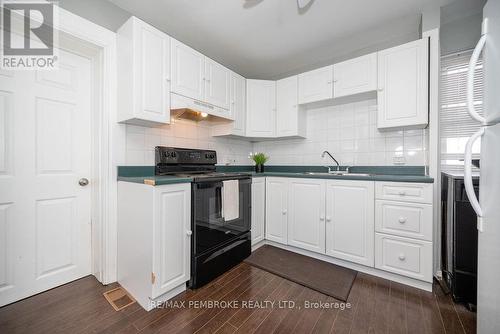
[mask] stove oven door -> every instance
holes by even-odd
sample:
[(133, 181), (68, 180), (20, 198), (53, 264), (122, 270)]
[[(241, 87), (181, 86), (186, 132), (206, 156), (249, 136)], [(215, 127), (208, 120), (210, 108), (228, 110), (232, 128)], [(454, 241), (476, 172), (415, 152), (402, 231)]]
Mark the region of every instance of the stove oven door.
[(204, 180), (193, 183), (193, 205), (192, 220), (194, 236), (193, 241), (193, 253), (197, 255), (213, 250), (249, 231), (251, 227), (251, 179), (248, 178), (239, 180), (239, 218), (227, 222), (223, 217), (222, 206), (223, 185), (222, 180)]

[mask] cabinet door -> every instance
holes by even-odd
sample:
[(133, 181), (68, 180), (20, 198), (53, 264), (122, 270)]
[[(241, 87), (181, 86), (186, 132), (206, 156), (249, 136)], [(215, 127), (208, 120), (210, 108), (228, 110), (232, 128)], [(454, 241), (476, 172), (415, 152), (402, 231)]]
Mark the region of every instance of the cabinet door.
[(339, 63), (333, 65), (334, 85), (334, 89), (333, 93), (335, 98), (339, 97), (352, 95), (377, 90), (377, 53), (373, 53), (368, 55), (367, 55)]
[(134, 35), (136, 38), (136, 79), (139, 84), (136, 88), (136, 94), (138, 94), (136, 112), (136, 117), (145, 120), (163, 123), (169, 123), (170, 117), (170, 38), (165, 34), (141, 21), (136, 21)]
[(233, 127), (233, 134), (243, 136), (245, 135), (246, 113), (246, 82), (245, 78), (233, 72), (231, 75), (231, 104), (230, 108), (232, 116), (234, 120)]
[(290, 179), (289, 183), (288, 206), (289, 210), (288, 219), (288, 244), (300, 248), (324, 254), (325, 250), (325, 180), (299, 179)]
[(334, 257), (368, 266), (373, 267), (374, 263), (374, 182), (365, 181), (332, 180), (327, 182), (326, 201), (326, 254)]
[(230, 104), (230, 71), (226, 68), (218, 63), (214, 61), (209, 58), (204, 58), (206, 59), (205, 66), (206, 89), (205, 90), (205, 102), (209, 103), (216, 106), (229, 110)]
[(152, 298), (155, 298), (190, 280), (191, 234), (191, 221), (190, 217), (191, 207), (191, 189), (190, 184), (171, 185), (159, 186), (155, 188), (155, 220), (153, 234), (153, 293)]
[(204, 72), (205, 56), (193, 49), (171, 38), (171, 91), (178, 94), (198, 100), (203, 101), (204, 99)]
[(276, 85), (275, 81), (259, 80), (247, 80), (247, 136), (252, 137), (271, 137), (275, 136), (276, 120)]
[(252, 178), (252, 201), (251, 224), (252, 246), (264, 240), (265, 218), (265, 200), (266, 196), (265, 191), (265, 177)]
[(266, 226), (265, 231), (266, 239), (287, 245), (287, 206), (288, 182), (287, 178), (266, 178), (266, 213), (265, 218)]
[(298, 89), (299, 93), (298, 100), (299, 104), (309, 103), (333, 98), (333, 65), (328, 66), (304, 73), (298, 75)]
[(378, 52), (378, 128), (413, 127), (425, 127), (428, 123), (428, 39), (426, 38)]
[(276, 133), (277, 137), (293, 136), (298, 135), (299, 130), (298, 99), (298, 76), (294, 76), (277, 81), (276, 85), (277, 99), (277, 112), (276, 119), (277, 131)]

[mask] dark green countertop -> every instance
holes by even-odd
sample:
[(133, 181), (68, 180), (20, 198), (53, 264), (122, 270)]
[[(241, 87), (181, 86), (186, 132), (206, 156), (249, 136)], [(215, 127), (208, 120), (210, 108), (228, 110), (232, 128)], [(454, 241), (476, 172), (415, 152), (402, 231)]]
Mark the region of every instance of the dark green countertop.
[(191, 183), (193, 179), (188, 177), (166, 176), (156, 176), (119, 176), (117, 181), (122, 181), (136, 183), (142, 183), (150, 185), (164, 185), (168, 184), (187, 183)]
[(317, 175), (319, 174), (312, 175), (301, 173), (277, 172), (267, 172), (263, 173), (251, 173), (253, 177), (281, 177), (302, 178), (325, 179), (357, 180), (370, 181), (378, 181), (401, 182), (428, 183), (433, 183), (434, 179), (428, 176), (414, 175), (387, 175), (379, 174), (366, 176), (354, 175)]
[[(229, 173), (232, 172), (245, 172), (254, 177), (282, 177), (301, 178), (324, 179), (356, 180), (371, 181), (405, 182), (424, 183), (433, 183), (434, 179), (428, 176), (424, 175), (425, 168), (421, 166), (373, 166), (375, 167), (366, 166), (352, 167), (350, 172), (357, 173), (370, 173), (375, 175), (364, 176), (356, 175), (330, 175), (318, 174), (312, 175), (304, 174), (304, 172), (325, 172), (326, 168), (315, 166), (266, 166), (266, 172), (257, 174), (253, 171), (253, 166), (218, 166), (217, 171)], [(192, 178), (187, 177), (167, 176), (154, 176), (154, 167), (148, 166), (118, 166), (118, 180), (127, 182), (142, 183), (153, 185), (161, 185), (192, 182)]]

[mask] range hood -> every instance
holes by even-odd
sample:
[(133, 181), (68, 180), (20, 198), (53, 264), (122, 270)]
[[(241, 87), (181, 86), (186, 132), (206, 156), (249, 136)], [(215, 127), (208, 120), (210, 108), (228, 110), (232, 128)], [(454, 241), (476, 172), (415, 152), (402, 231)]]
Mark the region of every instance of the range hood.
[(200, 122), (198, 121), (203, 121), (215, 123), (225, 123), (233, 121), (230, 111), (207, 103), (183, 96), (175, 93), (171, 93), (171, 117), (177, 119), (185, 119)]

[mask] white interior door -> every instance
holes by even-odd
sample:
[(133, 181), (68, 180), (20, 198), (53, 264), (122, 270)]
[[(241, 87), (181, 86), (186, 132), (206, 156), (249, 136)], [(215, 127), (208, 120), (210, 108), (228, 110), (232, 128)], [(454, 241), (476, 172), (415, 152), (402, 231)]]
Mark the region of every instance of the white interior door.
[(4, 305), (90, 274), (91, 270), (91, 214), (90, 210), (91, 186), (79, 186), (80, 178), (90, 178), (91, 168), (91, 115), (90, 111), (91, 91), (91, 60), (61, 50), (59, 58), (60, 70), (0, 72), (0, 306)]

